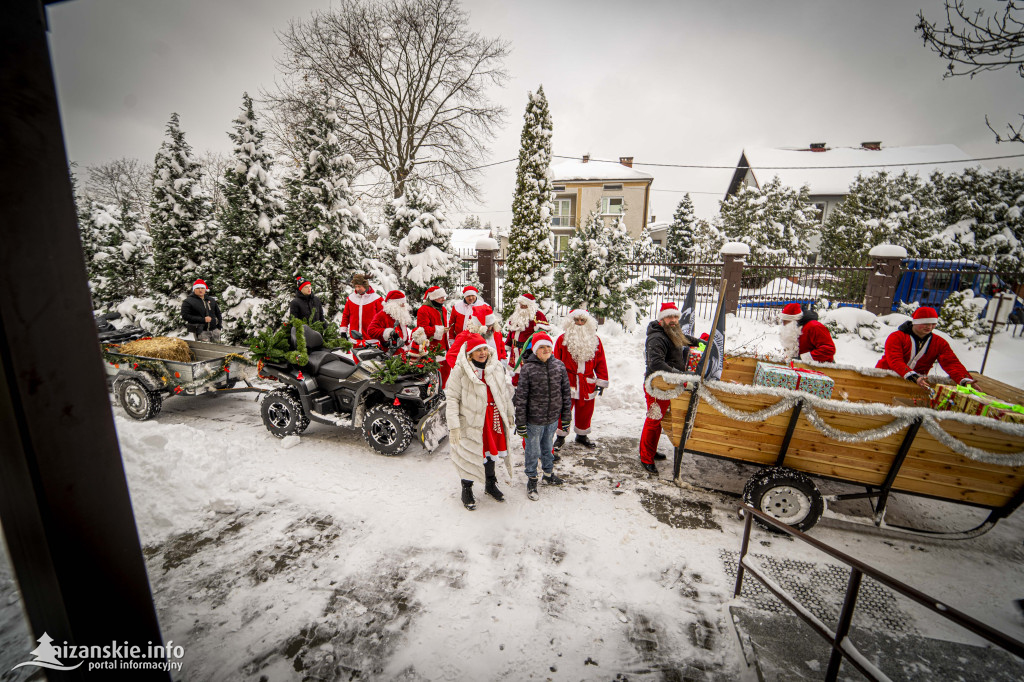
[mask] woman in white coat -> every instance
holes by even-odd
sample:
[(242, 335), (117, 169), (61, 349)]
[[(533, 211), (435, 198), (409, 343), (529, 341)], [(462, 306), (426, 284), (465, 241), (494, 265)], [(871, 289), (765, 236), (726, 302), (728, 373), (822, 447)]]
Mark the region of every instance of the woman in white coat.
[(515, 432), (514, 413), (511, 392), (503, 367), (482, 336), (473, 333), (468, 338), (455, 363), (445, 388), (446, 400), (446, 418), (450, 433), (450, 457), (462, 481), (462, 501), (467, 509), (474, 510), (476, 505), (472, 489), (474, 481), (485, 482), (485, 492), (500, 502), (505, 498), (496, 485), (495, 462), (504, 458), (511, 479), (510, 464), (507, 455), (510, 440)]

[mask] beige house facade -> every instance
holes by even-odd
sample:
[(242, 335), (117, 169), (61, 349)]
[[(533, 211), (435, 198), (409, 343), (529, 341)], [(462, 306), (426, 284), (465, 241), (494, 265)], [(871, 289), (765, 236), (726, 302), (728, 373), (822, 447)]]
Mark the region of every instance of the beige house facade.
[(587, 220), (591, 212), (597, 211), (608, 223), (622, 215), (631, 238), (637, 239), (643, 234), (650, 205), (650, 190), (654, 176), (632, 169), (633, 157), (620, 157), (620, 162), (593, 161), (586, 155), (580, 160), (564, 161), (551, 166), (554, 188), (551, 224), (552, 239), (557, 252), (564, 251), (572, 234)]

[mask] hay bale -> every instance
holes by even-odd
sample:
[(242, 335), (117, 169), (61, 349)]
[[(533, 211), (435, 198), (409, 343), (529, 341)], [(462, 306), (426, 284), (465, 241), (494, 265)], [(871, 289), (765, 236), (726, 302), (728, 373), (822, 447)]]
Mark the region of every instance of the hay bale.
[(119, 352), (131, 355), (181, 362), (194, 362), (196, 358), (185, 340), (176, 338), (158, 336), (151, 339), (142, 339), (129, 342), (121, 345)]

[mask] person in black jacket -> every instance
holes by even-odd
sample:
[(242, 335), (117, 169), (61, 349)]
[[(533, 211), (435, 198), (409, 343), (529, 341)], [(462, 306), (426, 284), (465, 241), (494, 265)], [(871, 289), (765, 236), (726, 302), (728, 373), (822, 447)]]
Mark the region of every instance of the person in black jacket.
[[(296, 297), (292, 299), (289, 309), (290, 316), (306, 321), (319, 322), (323, 322), (325, 319), (322, 303), (318, 297), (312, 294), (312, 283), (302, 277), (296, 277), (298, 289), (298, 293)], [(309, 319), (312, 314), (313, 316), (312, 320)]]
[(558, 426), (567, 431), (571, 422), (571, 390), (567, 371), (564, 364), (553, 356), (553, 342), (547, 334), (539, 332), (532, 336), (532, 354), (522, 363), (518, 382), (513, 400), (517, 433), (525, 439), (525, 472), (528, 478), (527, 491), (529, 499), (538, 500), (537, 483), (537, 462), (539, 458), (544, 473), (543, 480), (546, 485), (562, 485), (564, 481), (554, 474), (552, 445), (555, 432)]
[(208, 287), (204, 280), (198, 278), (193, 285), (193, 292), (183, 300), (181, 308), (181, 315), (186, 324), (188, 332), (193, 333), (197, 341), (221, 342), (222, 316), (216, 300), (208, 294)]
[[(662, 305), (656, 321), (652, 321), (648, 326), (645, 347), (646, 370), (645, 379), (655, 372), (662, 371), (673, 373), (682, 373), (686, 372), (690, 347), (699, 345), (701, 340), (682, 333), (679, 325), (680, 313), (675, 303), (668, 302)], [(666, 456), (656, 451), (661, 434), (661, 421), (671, 401), (657, 399), (648, 393), (645, 385), (645, 396), (648, 410), (640, 440), (639, 450), (641, 463), (645, 470), (656, 475), (658, 472), (654, 460), (664, 460)]]

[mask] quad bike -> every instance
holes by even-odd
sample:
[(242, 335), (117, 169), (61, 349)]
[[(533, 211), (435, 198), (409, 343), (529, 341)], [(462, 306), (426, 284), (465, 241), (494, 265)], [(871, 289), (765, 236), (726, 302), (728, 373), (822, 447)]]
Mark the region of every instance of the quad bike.
[[(381, 360), (394, 354), (397, 348), (382, 349), (362, 343), (362, 336), (356, 330), (350, 334), (357, 343), (351, 352), (325, 349), (322, 335), (308, 327), (303, 327), (309, 361), (302, 366), (286, 363), (266, 363), (261, 370), (262, 376), (280, 381), (284, 386), (263, 396), (261, 410), (264, 426), (278, 438), (302, 433), (312, 421), (330, 425), (361, 429), (365, 441), (380, 454), (391, 456), (403, 453), (415, 436), (428, 451), (434, 450), (447, 433), (444, 417), (445, 400), (438, 371), (423, 375), (405, 375), (393, 383), (382, 383), (372, 377)], [(292, 327), (290, 343), (296, 348), (296, 330)]]

